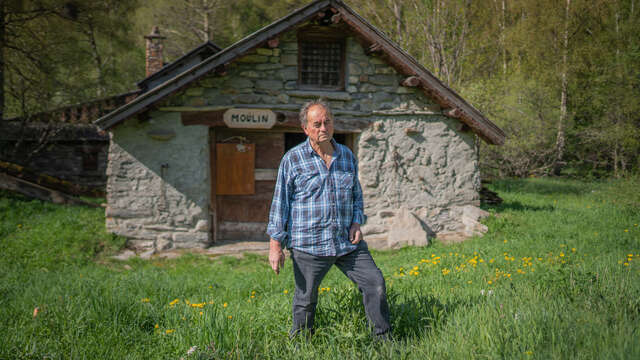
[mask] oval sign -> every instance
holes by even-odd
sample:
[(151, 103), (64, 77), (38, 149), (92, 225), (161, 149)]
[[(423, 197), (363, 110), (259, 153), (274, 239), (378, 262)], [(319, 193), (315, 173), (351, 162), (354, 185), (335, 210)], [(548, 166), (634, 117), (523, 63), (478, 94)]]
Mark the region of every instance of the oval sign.
[(276, 122), (276, 115), (273, 111), (266, 109), (250, 109), (234, 108), (226, 111), (223, 116), (223, 119), (226, 125), (231, 128), (249, 128), (270, 129)]

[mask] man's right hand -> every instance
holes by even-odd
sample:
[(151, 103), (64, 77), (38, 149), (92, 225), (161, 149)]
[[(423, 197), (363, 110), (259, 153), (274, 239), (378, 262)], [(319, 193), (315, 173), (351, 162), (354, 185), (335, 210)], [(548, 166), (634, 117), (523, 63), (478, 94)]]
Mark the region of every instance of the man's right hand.
[(284, 265), (285, 259), (285, 255), (282, 249), (281, 243), (274, 239), (270, 239), (269, 263), (276, 274), (279, 274), (280, 268)]

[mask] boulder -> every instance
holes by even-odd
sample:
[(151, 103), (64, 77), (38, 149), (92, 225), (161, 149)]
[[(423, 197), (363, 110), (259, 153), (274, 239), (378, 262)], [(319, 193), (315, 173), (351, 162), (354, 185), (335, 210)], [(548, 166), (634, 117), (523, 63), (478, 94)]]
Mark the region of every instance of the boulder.
[(412, 212), (405, 208), (401, 208), (396, 214), (394, 218), (393, 223), (387, 237), (387, 248), (395, 249), (410, 245), (413, 246), (425, 246), (429, 244), (428, 233), (424, 228), (421, 221)]

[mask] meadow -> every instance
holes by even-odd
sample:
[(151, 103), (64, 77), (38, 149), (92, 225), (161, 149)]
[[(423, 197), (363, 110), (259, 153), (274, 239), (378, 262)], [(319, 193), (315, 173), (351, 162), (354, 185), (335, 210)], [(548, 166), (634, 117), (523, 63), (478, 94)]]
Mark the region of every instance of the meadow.
[(0, 359), (224, 359), (228, 358), (311, 359), (640, 359), (640, 178), (594, 181), (546, 179), (500, 180), (488, 185), (505, 200), (501, 205), (484, 207), (493, 215), (484, 221), (491, 230), (485, 236), (447, 247), (436, 242), (430, 246), (372, 253), (385, 276), (391, 309), (394, 341), (382, 344), (371, 339), (358, 290), (336, 269), (331, 270), (321, 286), (314, 338), (288, 340), (294, 279), (289, 258), (279, 277), (270, 270), (265, 256), (246, 254), (241, 258), (188, 254), (176, 259), (114, 261), (109, 257), (123, 247), (125, 240), (104, 232), (104, 210), (41, 203), (4, 192), (0, 192)]

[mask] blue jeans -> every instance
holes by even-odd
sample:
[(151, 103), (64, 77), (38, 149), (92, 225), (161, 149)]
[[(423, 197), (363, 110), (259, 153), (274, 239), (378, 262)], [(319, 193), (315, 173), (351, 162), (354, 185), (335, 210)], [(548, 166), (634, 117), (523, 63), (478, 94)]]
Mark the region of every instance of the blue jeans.
[(332, 256), (315, 256), (293, 249), (291, 255), (293, 263), (295, 282), (295, 292), (293, 300), (293, 325), (289, 336), (294, 336), (301, 330), (306, 328), (313, 331), (315, 313), (318, 294), (318, 287), (330, 268), (334, 264), (351, 280), (356, 284), (363, 295), (363, 303), (367, 317), (375, 335), (380, 336), (386, 334), (390, 331), (389, 308), (387, 303), (385, 282), (381, 272), (373, 260), (366, 244), (362, 241), (356, 250), (340, 257)]

